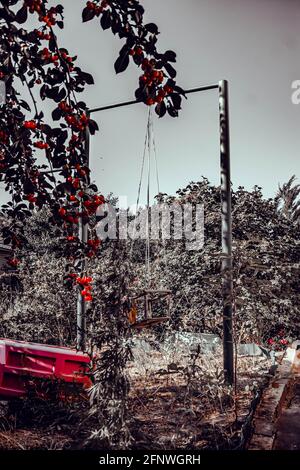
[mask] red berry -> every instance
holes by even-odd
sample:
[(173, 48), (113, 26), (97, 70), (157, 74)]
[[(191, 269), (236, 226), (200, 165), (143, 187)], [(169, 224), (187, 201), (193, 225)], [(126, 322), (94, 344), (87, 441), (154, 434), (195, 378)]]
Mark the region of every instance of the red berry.
[(135, 54), (139, 55), (139, 56), (143, 55), (143, 49), (139, 46), (135, 48)]
[(7, 263), (9, 265), (12, 267), (16, 267), (19, 263), (20, 261), (16, 258), (12, 258), (8, 260)]
[(32, 203), (36, 202), (37, 199), (36, 198), (34, 195), (35, 194), (28, 194), (26, 197), (27, 200)]
[(64, 208), (60, 208), (58, 211), (59, 215), (62, 217), (64, 217), (66, 214), (66, 209)]
[(49, 148), (49, 145), (48, 144), (41, 141), (37, 141), (39, 142), (35, 142), (34, 145), (36, 148), (41, 149), (45, 149), (45, 150)]
[(144, 83), (147, 83), (148, 79), (149, 78), (145, 75), (141, 75), (143, 76), (140, 76), (140, 81)]
[(89, 10), (93, 10), (97, 7), (96, 6), (93, 2), (89, 1), (88, 1), (86, 5)]
[(35, 130), (37, 127), (37, 125), (35, 121), (31, 120), (32, 121), (24, 121), (24, 122), (23, 126), (27, 129)]
[(166, 85), (165, 84), (164, 89), (167, 94), (169, 94), (173, 93), (174, 89), (168, 85)]
[(146, 104), (149, 106), (153, 105), (155, 102), (153, 99), (154, 98), (148, 97), (146, 101)]
[(89, 302), (93, 300), (92, 296), (89, 294), (84, 296), (84, 300), (87, 302)]

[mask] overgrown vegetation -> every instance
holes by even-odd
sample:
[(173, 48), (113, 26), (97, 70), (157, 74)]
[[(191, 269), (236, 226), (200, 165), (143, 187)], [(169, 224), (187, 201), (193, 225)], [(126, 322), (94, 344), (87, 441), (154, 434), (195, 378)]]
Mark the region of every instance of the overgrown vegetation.
[[(196, 393), (212, 397), (211, 406), (217, 406), (218, 413), (235, 406), (235, 393), (223, 385), (222, 365), (218, 363), (219, 372), (210, 370), (212, 358), (207, 363), (200, 350), (183, 359), (183, 354), (167, 353), (164, 346), (171, 332), (184, 331), (196, 336), (200, 331), (221, 335), (222, 315), (222, 304), (220, 272), (220, 229), (219, 190), (205, 179), (177, 192), (176, 196), (160, 196), (167, 203), (191, 201), (205, 204), (205, 242), (202, 251), (186, 251), (184, 240), (169, 240), (151, 243), (151, 287), (171, 289), (173, 296), (170, 322), (142, 334), (131, 331), (123, 305), (130, 286), (138, 290), (150, 284), (145, 278), (144, 241), (139, 241), (132, 247), (131, 242), (109, 240), (104, 243), (97, 257), (91, 261), (90, 269), (93, 274), (93, 308), (87, 312), (88, 343), (90, 352), (96, 354), (94, 374), (96, 381), (91, 391), (89, 412), (85, 406), (85, 430), (80, 430), (82, 440), (87, 446), (122, 447), (134, 446), (136, 435), (135, 406), (130, 398), (137, 395), (136, 384), (145, 376), (151, 382), (161, 377), (179, 380), (181, 389), (180, 396), (189, 402)], [(299, 331), (299, 236), (297, 224), (278, 210), (277, 200), (264, 198), (260, 188), (256, 187), (251, 192), (239, 187), (233, 194), (235, 342), (254, 341), (269, 348), (268, 341), (280, 333), (282, 338), (289, 340), (297, 336)], [(75, 346), (76, 299), (63, 275), (63, 261), (60, 255), (61, 243), (52, 225), (48, 223), (48, 214), (44, 211), (35, 213), (26, 229), (29, 244), (18, 270), (22, 287), (7, 311), (2, 309), (1, 336), (72, 346)], [(197, 407), (203, 411), (197, 399), (192, 408), (197, 415)], [(199, 392), (205, 381), (211, 391)], [(243, 372), (251, 375), (251, 360)], [(231, 397), (224, 408), (222, 404), (225, 396)], [(146, 350), (142, 351), (141, 340), (146, 342)], [(5, 302), (5, 293), (2, 293), (1, 303)], [(248, 404), (252, 395), (248, 390)], [(159, 305), (159, 314), (165, 313)], [(265, 370), (268, 364), (261, 364)]]

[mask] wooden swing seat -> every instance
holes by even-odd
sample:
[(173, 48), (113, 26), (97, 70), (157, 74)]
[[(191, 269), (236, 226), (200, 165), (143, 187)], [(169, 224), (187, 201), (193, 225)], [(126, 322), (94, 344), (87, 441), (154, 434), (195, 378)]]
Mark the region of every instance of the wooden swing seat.
[[(131, 328), (136, 329), (141, 329), (150, 327), (166, 322), (170, 319), (170, 305), (171, 291), (167, 290), (143, 290), (141, 293), (131, 296), (131, 300), (135, 303), (137, 300), (144, 299), (144, 311), (143, 318), (139, 320), (136, 317), (137, 309), (135, 304), (134, 310), (136, 314), (132, 316), (134, 321), (131, 322)], [(168, 301), (168, 316), (152, 316), (152, 303), (162, 298), (166, 298)]]

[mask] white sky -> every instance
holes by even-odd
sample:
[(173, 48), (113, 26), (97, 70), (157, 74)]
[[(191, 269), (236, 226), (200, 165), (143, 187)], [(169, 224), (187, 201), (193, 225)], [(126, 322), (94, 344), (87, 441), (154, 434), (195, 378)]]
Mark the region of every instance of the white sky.
[[(232, 180), (235, 187), (242, 185), (249, 189), (256, 184), (263, 186), (266, 197), (273, 196), (279, 184), (287, 181), (292, 174), (300, 175), (299, 151), (300, 137), (300, 105), (293, 105), (291, 101), (291, 82), (300, 78), (300, 1), (294, 0), (143, 0), (147, 20), (157, 22), (160, 32), (161, 50), (172, 49), (178, 53), (178, 83), (184, 88), (195, 87), (225, 78), (230, 82), (230, 101)], [(161, 120), (155, 119), (155, 130), (159, 164), (160, 183), (162, 192), (172, 193), (192, 180), (197, 181), (204, 175), (215, 184), (219, 184), (219, 171), (218, 100), (216, 92), (211, 91), (188, 97), (178, 119), (166, 118)], [(127, 195), (129, 205), (135, 202), (146, 128), (147, 108), (140, 104), (132, 107), (98, 113), (95, 117), (99, 124), (100, 132), (91, 142), (91, 164), (93, 176), (104, 195), (111, 191), (117, 195)], [(83, 97), (91, 108), (132, 99), (140, 71), (132, 64), (125, 73), (115, 76), (113, 66), (122, 42), (109, 31), (103, 32), (97, 21), (81, 24), (81, 9), (85, 2), (81, 0), (64, 0), (66, 29), (60, 33), (60, 44), (68, 48), (70, 53), (78, 55), (78, 63), (95, 77), (95, 85), (89, 87)], [(152, 195), (156, 192), (155, 174), (152, 174)], [(144, 186), (142, 199), (146, 198)]]

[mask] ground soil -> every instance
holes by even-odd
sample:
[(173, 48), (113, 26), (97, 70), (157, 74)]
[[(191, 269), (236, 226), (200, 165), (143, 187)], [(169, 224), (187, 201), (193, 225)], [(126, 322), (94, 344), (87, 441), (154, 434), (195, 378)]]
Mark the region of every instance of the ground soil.
[[(243, 446), (242, 430), (245, 426), (253, 401), (256, 390), (266, 382), (270, 365), (269, 361), (263, 357), (255, 358), (240, 358), (238, 362), (238, 380), (235, 391), (222, 384), (222, 370), (220, 357), (208, 359), (201, 357), (196, 361), (197, 371), (186, 361), (171, 362), (157, 352), (150, 352), (144, 362), (139, 357), (129, 368), (131, 387), (129, 403), (130, 429), (133, 439), (132, 447), (142, 449), (222, 449), (239, 448)], [(83, 436), (78, 433), (80, 417), (80, 407), (87, 408), (87, 403), (78, 403), (70, 410), (69, 404), (33, 403), (28, 407), (2, 404), (0, 419), (0, 449), (74, 449), (82, 448)]]

